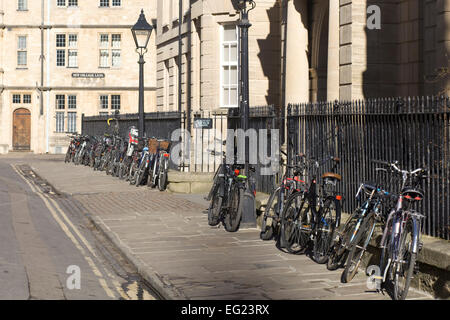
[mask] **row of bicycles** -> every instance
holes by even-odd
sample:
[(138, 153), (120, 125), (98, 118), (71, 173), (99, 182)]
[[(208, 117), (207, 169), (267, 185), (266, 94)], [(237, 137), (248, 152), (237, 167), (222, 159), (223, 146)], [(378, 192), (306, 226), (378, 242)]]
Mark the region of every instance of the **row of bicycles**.
[[(337, 190), (342, 178), (336, 171), (341, 159), (331, 156), (319, 159), (309, 158), (305, 153), (295, 156), (294, 165), (288, 165), (280, 184), (271, 194), (263, 216), (260, 236), (262, 240), (275, 239), (279, 249), (292, 254), (309, 254), (318, 264), (326, 264), (329, 270), (344, 269), (340, 280), (345, 283), (351, 282), (358, 271), (370, 244), (376, 232), (376, 228), (381, 228), (382, 234), (380, 243), (381, 255), (378, 265), (369, 267), (366, 271), (377, 290), (384, 290), (395, 300), (406, 299), (413, 274), (418, 273), (417, 256), (422, 247), (421, 236), (421, 225), (425, 216), (415, 210), (415, 205), (423, 199), (424, 193), (421, 189), (422, 183), (427, 173), (426, 169), (420, 168), (410, 171), (401, 169), (398, 162), (389, 163), (384, 161), (372, 160), (375, 168), (374, 175), (377, 181), (361, 183), (356, 194), (357, 207), (341, 225), (341, 220), (343, 197)], [(326, 167), (332, 170), (322, 170)]]
[(77, 165), (83, 165), (92, 167), (94, 171), (103, 171), (107, 174), (129, 182), (133, 186), (147, 185), (152, 188), (157, 188), (163, 192), (167, 186), (170, 155), (169, 151), (171, 145), (170, 141), (154, 138), (148, 138), (138, 139), (138, 131), (135, 127), (131, 127), (128, 132), (128, 138), (123, 138), (117, 134), (118, 130), (111, 134), (106, 133), (102, 136), (76, 135), (69, 136), (71, 139), (65, 158), (66, 163), (71, 162)]

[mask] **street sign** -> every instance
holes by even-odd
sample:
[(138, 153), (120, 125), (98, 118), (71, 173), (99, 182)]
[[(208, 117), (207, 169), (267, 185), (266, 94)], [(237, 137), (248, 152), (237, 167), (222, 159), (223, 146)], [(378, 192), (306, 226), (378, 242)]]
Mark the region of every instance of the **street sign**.
[(198, 119), (194, 119), (194, 128), (197, 129), (212, 129), (213, 125), (213, 123), (212, 118), (196, 118)]
[(72, 73), (72, 77), (75, 78), (105, 78), (105, 74), (103, 73)]

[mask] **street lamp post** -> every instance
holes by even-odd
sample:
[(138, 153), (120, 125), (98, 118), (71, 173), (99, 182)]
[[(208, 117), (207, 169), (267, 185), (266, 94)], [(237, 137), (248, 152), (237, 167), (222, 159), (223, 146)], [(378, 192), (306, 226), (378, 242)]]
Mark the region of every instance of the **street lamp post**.
[(131, 29), (136, 46), (136, 51), (139, 55), (140, 58), (138, 62), (139, 64), (139, 122), (138, 126), (139, 132), (139, 137), (142, 138), (145, 136), (144, 106), (144, 65), (145, 63), (144, 56), (147, 51), (147, 47), (153, 28), (146, 20), (143, 9), (141, 13), (137, 22)]
[[(240, 29), (240, 57), (241, 91), (240, 111), (241, 117), (241, 127), (246, 133), (249, 128), (249, 54), (248, 37), (250, 25), (248, 13), (256, 7), (255, 1), (251, 0), (234, 0), (233, 3), (239, 10), (241, 14), (238, 26)], [(249, 180), (244, 199), (244, 207), (241, 224), (242, 227), (256, 227), (255, 204), (255, 200), (250, 186), (253, 182)], [(251, 176), (249, 162), (249, 142), (246, 136), (244, 140), (245, 146), (245, 174), (250, 178)]]

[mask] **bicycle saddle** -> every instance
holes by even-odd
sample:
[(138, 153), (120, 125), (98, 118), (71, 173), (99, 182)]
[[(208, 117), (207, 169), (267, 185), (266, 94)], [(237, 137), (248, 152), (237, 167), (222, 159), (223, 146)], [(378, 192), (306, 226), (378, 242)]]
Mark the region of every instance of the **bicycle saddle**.
[(342, 176), (338, 174), (329, 172), (322, 174), (322, 179), (329, 179), (341, 181), (342, 180)]

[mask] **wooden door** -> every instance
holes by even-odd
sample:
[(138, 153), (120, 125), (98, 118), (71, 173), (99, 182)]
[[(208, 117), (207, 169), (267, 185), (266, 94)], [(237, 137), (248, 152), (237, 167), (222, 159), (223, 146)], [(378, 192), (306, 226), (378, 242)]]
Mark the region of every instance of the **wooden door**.
[(29, 110), (22, 108), (14, 111), (13, 118), (13, 146), (14, 150), (30, 150), (31, 140), (31, 114)]

